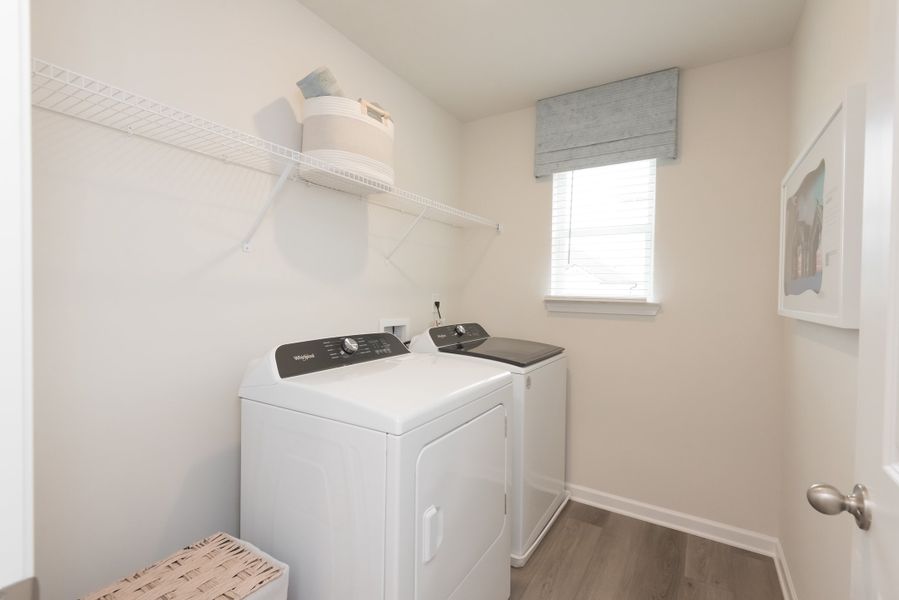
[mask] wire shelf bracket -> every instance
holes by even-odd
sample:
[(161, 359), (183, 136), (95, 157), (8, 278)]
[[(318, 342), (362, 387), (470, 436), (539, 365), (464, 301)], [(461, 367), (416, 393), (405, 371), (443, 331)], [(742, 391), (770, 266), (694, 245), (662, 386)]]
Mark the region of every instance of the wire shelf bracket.
[(241, 245), (243, 252), (252, 252), (252, 239), (258, 230), (274, 202), (275, 199), (286, 183), (294, 168), (293, 165), (288, 164), (284, 168), (281, 174), (273, 187), (269, 193), (265, 203), (247, 234), (244, 238)]
[(498, 223), (481, 216), (333, 165), (290, 148), (233, 129), (39, 59), (32, 60), (32, 106), (48, 110), (265, 173), (278, 176), (261, 212), (242, 242), (242, 248), (249, 253), (252, 240), (275, 199), (288, 180), (302, 181), (362, 197), (370, 203), (399, 211), (414, 216), (414, 221), (387, 256), (389, 261), (423, 218), (457, 227), (487, 227), (501, 233), (503, 227)]
[(391, 251), (385, 257), (387, 262), (389, 263), (394, 255), (405, 242), (406, 240), (425, 215), (428, 209), (425, 207), (410, 225), (405, 232), (397, 242)]

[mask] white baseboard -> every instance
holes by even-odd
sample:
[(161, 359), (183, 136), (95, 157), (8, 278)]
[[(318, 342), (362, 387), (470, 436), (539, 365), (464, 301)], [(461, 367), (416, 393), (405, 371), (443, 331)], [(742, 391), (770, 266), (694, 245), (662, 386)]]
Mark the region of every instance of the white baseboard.
[(784, 600), (798, 600), (798, 596), (796, 592), (786, 558), (784, 550), (779, 539), (776, 546), (776, 555), (774, 559), (783, 594)]
[(568, 484), (567, 488), (571, 491), (573, 500), (613, 512), (729, 545), (772, 557), (776, 557), (778, 540), (771, 536), (661, 507), (591, 489), (583, 486)]
[(780, 582), (784, 600), (798, 600), (793, 585), (782, 546), (777, 538), (768, 535), (634, 500), (569, 483), (566, 487), (572, 494), (571, 500), (662, 526), (735, 547), (747, 550), (773, 558)]

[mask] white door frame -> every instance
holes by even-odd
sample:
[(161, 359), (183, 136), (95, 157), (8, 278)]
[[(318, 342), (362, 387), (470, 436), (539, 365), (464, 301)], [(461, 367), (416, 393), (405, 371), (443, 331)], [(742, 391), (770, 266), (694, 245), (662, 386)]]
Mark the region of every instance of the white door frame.
[(30, 29), (29, 0), (5, 0), (0, 3), (0, 81), (4, 90), (0, 97), (0, 589), (34, 575), (33, 514), (31, 263)]

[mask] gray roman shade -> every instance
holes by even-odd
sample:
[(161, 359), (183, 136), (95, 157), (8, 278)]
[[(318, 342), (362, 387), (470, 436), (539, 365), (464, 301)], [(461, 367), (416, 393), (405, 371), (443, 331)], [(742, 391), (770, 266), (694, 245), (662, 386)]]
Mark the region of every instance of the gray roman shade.
[(535, 176), (540, 177), (560, 172), (654, 158), (675, 158), (677, 154), (677, 102), (679, 69), (674, 68), (540, 100), (537, 105)]

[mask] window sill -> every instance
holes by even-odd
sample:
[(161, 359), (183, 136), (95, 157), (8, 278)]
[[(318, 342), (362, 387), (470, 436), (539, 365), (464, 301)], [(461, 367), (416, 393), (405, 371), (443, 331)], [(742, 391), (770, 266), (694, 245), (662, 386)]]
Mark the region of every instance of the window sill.
[(544, 298), (546, 310), (550, 312), (579, 313), (646, 316), (651, 317), (657, 315), (661, 308), (661, 304), (640, 300), (611, 299), (582, 297), (570, 297), (548, 296)]

